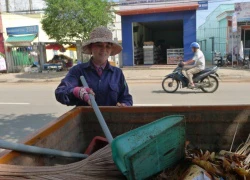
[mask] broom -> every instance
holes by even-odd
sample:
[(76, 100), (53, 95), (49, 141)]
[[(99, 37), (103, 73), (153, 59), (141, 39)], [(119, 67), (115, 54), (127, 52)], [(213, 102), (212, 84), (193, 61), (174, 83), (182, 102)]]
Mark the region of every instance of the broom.
[[(62, 165), (50, 167), (46, 166), (40, 167), (18, 166), (14, 165), (0, 165), (0, 179), (14, 179), (12, 180), (19, 179), (44, 179), (48, 180), (49, 179), (53, 180), (58, 179), (67, 179), (74, 178), (74, 180), (81, 179), (95, 180), (98, 179), (126, 179), (122, 174), (117, 168), (113, 161), (110, 145), (108, 145), (87, 158), (81, 161), (67, 165)], [(92, 101), (92, 105), (98, 118), (97, 118), (100, 123), (106, 137), (110, 144), (112, 142), (113, 138), (107, 126), (105, 121), (102, 116), (100, 111), (95, 102), (94, 97), (90, 95)], [(82, 82), (84, 78), (85, 77), (81, 77)]]
[(56, 180), (60, 179), (65, 180), (71, 179), (78, 180), (86, 179), (87, 180), (98, 180), (109, 179), (111, 180), (126, 179), (122, 174), (117, 168), (112, 159), (112, 155), (110, 146), (109, 145), (99, 150), (88, 157), (88, 158), (81, 161), (66, 165), (50, 166), (35, 166), (37, 167), (14, 165), (8, 165), (0, 164), (0, 179), (11, 180), (35, 179), (44, 180)]
[(238, 150), (237, 149), (236, 154), (238, 154), (246, 156), (246, 157), (243, 163), (245, 169), (249, 172), (250, 172), (250, 133), (246, 141), (242, 147)]

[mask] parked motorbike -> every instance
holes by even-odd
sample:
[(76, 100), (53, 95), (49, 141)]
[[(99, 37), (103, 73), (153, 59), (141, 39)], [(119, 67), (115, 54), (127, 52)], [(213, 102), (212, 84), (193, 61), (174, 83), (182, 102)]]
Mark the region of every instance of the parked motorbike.
[(213, 54), (213, 62), (216, 66), (220, 67), (224, 66), (225, 62), (224, 60), (223, 62), (223, 58), (220, 52), (217, 52), (216, 51), (212, 52)]
[[(246, 68), (250, 68), (250, 62), (249, 55), (247, 54), (244, 55), (244, 58), (241, 58), (239, 54), (235, 54), (235, 64), (242, 66)], [(226, 54), (226, 52), (223, 58), (223, 66), (231, 66), (232, 64), (232, 54), (230, 53)], [(222, 66), (217, 65), (220, 67)]]
[(224, 65), (224, 66), (228, 66), (232, 65), (232, 57), (231, 53), (227, 53), (225, 52), (223, 57)]
[(230, 66), (232, 65), (232, 57), (231, 53), (227, 53), (225, 52), (223, 56), (219, 55), (219, 57), (217, 54), (217, 57), (215, 56), (216, 57), (215, 60), (216, 63), (215, 63), (217, 67)]
[(238, 63), (238, 65), (243, 67), (246, 68), (250, 67), (249, 64), (250, 64), (249, 60), (249, 56), (248, 55), (244, 55), (243, 59), (239, 54), (234, 55), (236, 56), (236, 60)]
[(243, 66), (247, 68), (250, 68), (250, 60), (248, 55), (245, 55), (244, 59), (243, 60)]
[(243, 63), (244, 67), (245, 67), (250, 69), (250, 59), (249, 58), (250, 54), (250, 50), (249, 49), (245, 49), (244, 52), (244, 59)]
[[(211, 93), (215, 92), (218, 89), (219, 85), (219, 80), (218, 82), (219, 75), (215, 72), (217, 72), (219, 68), (216, 65), (215, 67), (207, 68), (204, 70), (194, 75), (193, 80), (194, 84), (195, 82), (195, 88), (193, 89), (200, 89), (204, 92), (207, 93)], [(188, 88), (189, 81), (188, 80), (184, 75), (182, 71), (184, 70), (180, 63), (175, 70), (170, 74), (164, 77), (166, 78), (162, 81), (162, 88), (168, 93), (172, 93), (176, 92), (178, 88)]]

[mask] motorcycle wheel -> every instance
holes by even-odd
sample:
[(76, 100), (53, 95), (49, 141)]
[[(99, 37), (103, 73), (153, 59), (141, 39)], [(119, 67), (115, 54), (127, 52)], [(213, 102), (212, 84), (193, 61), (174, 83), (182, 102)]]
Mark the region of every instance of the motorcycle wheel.
[(163, 88), (165, 92), (169, 93), (173, 93), (176, 92), (179, 86), (179, 82), (176, 80), (172, 78), (169, 77), (165, 78), (162, 82), (162, 88)]
[(213, 76), (208, 76), (210, 77), (207, 77), (201, 80), (201, 84), (202, 84), (201, 90), (206, 93), (211, 93), (215, 92), (218, 88), (219, 86), (219, 82), (217, 78)]

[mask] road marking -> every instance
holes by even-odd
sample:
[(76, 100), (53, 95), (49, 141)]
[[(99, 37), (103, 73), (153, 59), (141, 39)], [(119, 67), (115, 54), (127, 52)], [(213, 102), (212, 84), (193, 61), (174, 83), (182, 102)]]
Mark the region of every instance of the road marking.
[(10, 103), (4, 102), (0, 102), (0, 105), (30, 105), (30, 103)]
[(172, 106), (172, 104), (135, 104), (132, 106)]

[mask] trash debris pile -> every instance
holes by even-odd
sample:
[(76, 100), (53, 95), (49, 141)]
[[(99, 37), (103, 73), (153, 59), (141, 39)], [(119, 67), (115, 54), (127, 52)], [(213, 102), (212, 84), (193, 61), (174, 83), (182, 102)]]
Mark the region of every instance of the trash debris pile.
[(199, 149), (190, 149), (186, 145), (186, 158), (179, 164), (175, 167), (167, 169), (155, 178), (155, 180), (171, 179), (172, 180), (178, 179), (189, 180), (195, 179), (196, 180), (202, 179), (211, 180), (215, 179), (222, 180), (222, 179), (227, 180), (250, 180), (250, 140), (240, 146), (235, 152), (233, 152), (222, 150), (218, 153), (206, 151)]

